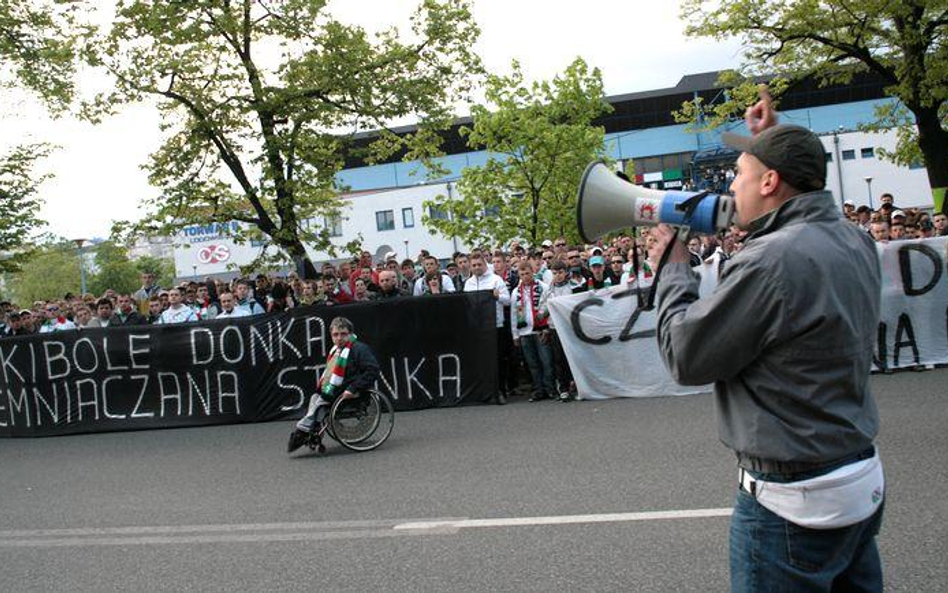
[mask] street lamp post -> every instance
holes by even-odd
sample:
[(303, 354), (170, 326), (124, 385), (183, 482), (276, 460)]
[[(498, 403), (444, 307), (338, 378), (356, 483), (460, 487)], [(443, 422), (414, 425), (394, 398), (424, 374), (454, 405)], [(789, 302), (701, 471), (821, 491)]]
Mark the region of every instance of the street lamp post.
[(77, 247), (80, 275), (80, 292), (84, 295), (87, 291), (87, 286), (83, 258), (83, 253), (82, 248), (87, 239), (79, 238), (73, 240)]
[(405, 249), (406, 259), (410, 258), (409, 251), (409, 240), (405, 239), (407, 240), (404, 240)]
[[(452, 182), (447, 182), (446, 186), (448, 201), (453, 200), (453, 191)], [(453, 245), (454, 253), (458, 253), (458, 246), (457, 237), (453, 234), (451, 238)], [(451, 215), (449, 215), (451, 219), (455, 218)]]
[(836, 163), (837, 173), (837, 183), (839, 191), (840, 209), (842, 210), (845, 202), (845, 198), (840, 153), (839, 138), (839, 134), (843, 127), (839, 125), (839, 129), (833, 131), (834, 153), (834, 159)]
[(874, 209), (871, 186), (873, 178), (869, 176), (864, 177), (867, 184), (868, 197), (869, 201), (869, 206), (871, 210), (875, 210)]

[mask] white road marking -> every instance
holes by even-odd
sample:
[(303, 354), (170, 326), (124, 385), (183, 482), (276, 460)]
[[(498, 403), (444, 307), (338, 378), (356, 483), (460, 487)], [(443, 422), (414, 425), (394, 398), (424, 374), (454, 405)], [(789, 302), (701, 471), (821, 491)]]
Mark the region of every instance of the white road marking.
[[(388, 529), (369, 529), (349, 531), (319, 531), (297, 532), (232, 533), (200, 534), (176, 536), (142, 536), (126, 537), (104, 536), (97, 537), (91, 536), (64, 538), (51, 538), (0, 540), (0, 548), (42, 548), (65, 547), (150, 545), (162, 545), (173, 544), (177, 545), (227, 543), (255, 543), (330, 540), (384, 538), (429, 535), (422, 532), (400, 532)], [(431, 531), (430, 535), (436, 535), (439, 531)]]
[(321, 531), (378, 528), (390, 528), (394, 525), (403, 522), (398, 520), (352, 520), (344, 521), (260, 523), (222, 524), (150, 526), (97, 527), (87, 528), (62, 528), (15, 530), (0, 530), (0, 539), (38, 537), (99, 536), (170, 535), (192, 533), (209, 533), (259, 531), (301, 531), (316, 530)]
[(106, 527), (80, 528), (0, 530), (0, 548), (108, 546), (223, 543), (248, 543), (425, 536), (457, 534), (462, 529), (493, 527), (545, 526), (724, 517), (731, 515), (731, 508), (703, 509), (621, 513), (480, 519), (454, 518), (309, 522)]
[(712, 508), (705, 509), (597, 514), (527, 517), (519, 517), (488, 519), (476, 519), (406, 522), (395, 525), (394, 530), (416, 530), (453, 528), (458, 529), (470, 528), (536, 526), (602, 523), (686, 519), (731, 516), (732, 508)]

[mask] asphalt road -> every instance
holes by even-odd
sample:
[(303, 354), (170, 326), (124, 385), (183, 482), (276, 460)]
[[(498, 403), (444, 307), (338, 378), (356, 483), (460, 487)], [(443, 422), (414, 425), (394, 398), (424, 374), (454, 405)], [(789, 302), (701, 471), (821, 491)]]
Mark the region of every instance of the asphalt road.
[[(727, 589), (727, 513), (736, 490), (733, 458), (716, 438), (711, 397), (689, 396), (680, 398), (470, 407), (398, 414), (392, 438), (373, 453), (353, 454), (333, 445), (325, 456), (284, 454), (291, 423), (278, 423), (0, 441), (0, 591), (217, 591), (723, 591)], [(888, 591), (948, 591), (948, 368), (921, 373), (904, 372), (872, 379), (883, 423), (879, 443), (886, 466), (889, 498), (880, 542)], [(711, 509), (706, 517), (658, 517), (634, 513)], [(543, 524), (518, 525), (504, 519), (538, 517)]]

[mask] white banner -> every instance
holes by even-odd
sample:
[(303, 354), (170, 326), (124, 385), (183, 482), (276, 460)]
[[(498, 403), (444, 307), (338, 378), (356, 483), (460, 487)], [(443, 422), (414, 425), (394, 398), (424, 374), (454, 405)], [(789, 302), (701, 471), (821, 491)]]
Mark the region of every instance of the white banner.
[(876, 367), (899, 368), (923, 365), (948, 363), (948, 236), (929, 239), (898, 241), (879, 246), (882, 269), (882, 296), (880, 321), (876, 352)]
[[(711, 392), (711, 386), (681, 386), (674, 381), (661, 360), (656, 339), (657, 308), (636, 314), (638, 307), (637, 291), (626, 286), (618, 286), (597, 291), (559, 297), (550, 301), (550, 310), (558, 335), (568, 359), (579, 394), (585, 399), (604, 399), (618, 397), (642, 397), (666, 395), (683, 395)], [(716, 282), (717, 263), (712, 263), (697, 268), (702, 277), (701, 295), (711, 293)], [(649, 288), (644, 288), (643, 295), (645, 299)]]
[[(587, 399), (695, 394), (711, 391), (711, 385), (695, 387), (677, 385), (666, 369), (658, 351), (656, 335), (657, 310), (637, 314), (638, 300), (635, 290), (625, 287), (613, 288), (561, 297), (551, 301), (550, 310), (580, 394)], [(901, 368), (919, 365), (948, 363), (948, 237), (920, 240), (900, 241), (878, 246), (882, 270), (881, 318), (878, 330), (875, 364), (877, 368)], [(715, 288), (718, 266), (716, 262), (696, 268), (702, 277), (701, 294), (709, 294)]]

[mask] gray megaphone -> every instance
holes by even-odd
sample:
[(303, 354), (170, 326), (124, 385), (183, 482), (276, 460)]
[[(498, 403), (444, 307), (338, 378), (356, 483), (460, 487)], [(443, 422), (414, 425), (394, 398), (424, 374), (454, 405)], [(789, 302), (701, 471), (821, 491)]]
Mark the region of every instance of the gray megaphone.
[(687, 227), (696, 233), (709, 235), (728, 228), (732, 223), (734, 212), (734, 201), (732, 197), (706, 193), (655, 190), (638, 186), (619, 177), (600, 160), (587, 165), (579, 186), (577, 204), (577, 220), (580, 234), (585, 242), (592, 242), (611, 231), (638, 226), (652, 226), (663, 223), (679, 227)]

